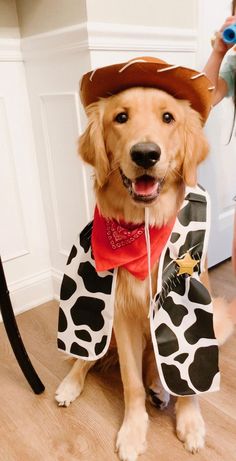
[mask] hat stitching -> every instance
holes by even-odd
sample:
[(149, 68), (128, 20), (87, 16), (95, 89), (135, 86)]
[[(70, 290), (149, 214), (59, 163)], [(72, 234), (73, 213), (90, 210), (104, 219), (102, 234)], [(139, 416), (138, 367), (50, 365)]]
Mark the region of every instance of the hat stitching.
[(205, 74), (203, 71), (202, 73), (198, 73), (198, 74), (191, 77), (190, 78), (191, 80), (196, 79), (200, 77), (205, 76)]
[(179, 67), (178, 65), (172, 65), (174, 66), (169, 66), (165, 68), (159, 69), (158, 68), (157, 72), (164, 72), (170, 70), (175, 69)]
[(130, 61), (118, 71), (119, 73), (123, 72), (126, 68), (133, 64), (139, 62), (146, 63), (149, 61), (138, 59), (136, 60)]
[[(116, 78), (114, 72), (118, 74), (123, 72), (126, 69), (133, 64), (138, 63), (150, 63), (154, 65), (151, 69), (153, 73), (166, 72), (169, 70), (180, 68), (180, 69), (188, 71), (182, 77), (189, 80), (194, 80), (199, 78), (203, 76), (206, 77), (205, 73), (201, 72), (191, 69), (187, 69), (180, 65), (171, 65), (163, 61), (158, 62), (147, 60), (145, 56), (144, 58), (139, 58), (128, 61), (126, 63), (120, 64), (121, 69), (116, 68), (113, 72), (114, 81)], [(80, 85), (81, 99), (84, 105), (85, 106), (91, 103), (93, 100), (98, 98), (98, 92), (96, 87), (97, 79), (93, 83), (94, 91), (91, 86), (83, 85), (87, 78), (87, 84), (94, 80), (94, 75), (98, 69), (100, 71), (107, 68), (98, 68), (93, 70), (92, 70), (86, 75), (84, 75)], [(200, 83), (200, 89), (198, 83), (196, 90), (200, 96), (200, 92), (205, 91), (206, 103), (202, 107), (200, 103), (193, 99), (192, 103), (194, 103), (197, 109), (205, 121), (210, 108), (210, 101), (208, 98), (210, 96), (209, 92), (211, 92), (215, 89), (213, 85), (208, 84), (212, 82), (205, 82), (206, 78), (201, 81), (203, 84), (203, 88)], [(99, 86), (100, 93), (105, 92), (105, 83)], [(106, 91), (106, 97), (114, 94)], [(176, 95), (177, 98), (183, 98), (183, 94), (181, 92), (180, 96)], [(91, 96), (87, 96), (88, 90), (92, 92)], [(143, 67), (140, 65), (141, 71)], [(146, 69), (150, 66), (144, 67)], [(206, 92), (208, 92), (208, 97)], [(187, 93), (187, 97), (189, 96)]]
[(96, 68), (91, 74), (89, 78), (90, 81), (92, 82), (93, 77), (95, 73), (97, 70)]

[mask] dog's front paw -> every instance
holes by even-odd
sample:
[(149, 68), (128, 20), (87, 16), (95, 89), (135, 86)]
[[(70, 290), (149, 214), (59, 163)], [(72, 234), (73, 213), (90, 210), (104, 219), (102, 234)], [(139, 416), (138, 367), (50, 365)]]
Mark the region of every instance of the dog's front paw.
[(185, 411), (177, 416), (177, 425), (176, 429), (178, 437), (184, 444), (185, 449), (192, 453), (196, 453), (204, 447), (205, 439), (205, 424), (203, 419), (199, 410), (191, 411)]
[(62, 406), (67, 407), (79, 396), (82, 390), (80, 384), (77, 380), (66, 377), (61, 383), (56, 391), (55, 395), (55, 399), (58, 403), (58, 406)]
[(146, 448), (146, 436), (148, 425), (148, 416), (146, 412), (143, 414), (135, 417), (129, 418), (124, 421), (122, 426), (118, 434), (116, 445), (117, 450), (121, 461), (136, 461), (139, 455), (145, 452)]

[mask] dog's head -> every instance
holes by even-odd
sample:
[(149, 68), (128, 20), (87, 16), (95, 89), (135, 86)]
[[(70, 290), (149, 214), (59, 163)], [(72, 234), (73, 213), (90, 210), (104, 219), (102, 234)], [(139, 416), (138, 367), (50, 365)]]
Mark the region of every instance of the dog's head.
[(120, 93), (92, 104), (87, 108), (88, 126), (84, 134), (80, 137), (79, 150), (83, 159), (95, 168), (95, 184), (97, 190), (116, 184), (118, 194), (125, 192), (127, 199), (142, 207), (155, 203), (160, 195), (170, 187), (182, 183), (193, 187), (197, 181), (197, 165), (205, 158), (208, 151), (208, 145), (203, 133), (201, 120), (199, 114), (191, 108), (189, 102), (176, 99), (163, 91), (150, 88), (131, 88)]

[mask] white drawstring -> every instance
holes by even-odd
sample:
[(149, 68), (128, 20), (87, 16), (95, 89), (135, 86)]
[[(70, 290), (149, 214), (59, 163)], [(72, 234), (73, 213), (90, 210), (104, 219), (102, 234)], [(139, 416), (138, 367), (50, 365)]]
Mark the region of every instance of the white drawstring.
[(155, 302), (153, 298), (152, 290), (152, 286), (151, 267), (151, 246), (150, 242), (149, 223), (149, 208), (145, 208), (145, 234), (147, 253), (148, 275), (149, 289), (150, 302), (149, 303), (149, 309), (148, 318), (150, 318), (151, 313), (153, 304), (155, 304)]

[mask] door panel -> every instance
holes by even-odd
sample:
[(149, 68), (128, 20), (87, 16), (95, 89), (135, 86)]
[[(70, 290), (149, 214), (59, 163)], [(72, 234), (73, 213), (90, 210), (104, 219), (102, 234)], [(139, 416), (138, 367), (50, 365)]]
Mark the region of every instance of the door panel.
[[(233, 121), (234, 108), (231, 98), (226, 98), (217, 106), (213, 108), (205, 128), (206, 135), (210, 144), (210, 154), (206, 162), (200, 167), (199, 176), (199, 181), (208, 191), (211, 197), (212, 207), (212, 220), (209, 247), (209, 266), (212, 266), (231, 256), (234, 206), (233, 197), (236, 193), (236, 138), (234, 133), (230, 142), (228, 142)], [(225, 19), (230, 13), (230, 5), (228, 0), (222, 0), (216, 4), (215, 0), (199, 0), (198, 4), (199, 32), (199, 51), (198, 68), (202, 69), (210, 54), (211, 50), (210, 40), (215, 30), (219, 29)]]

